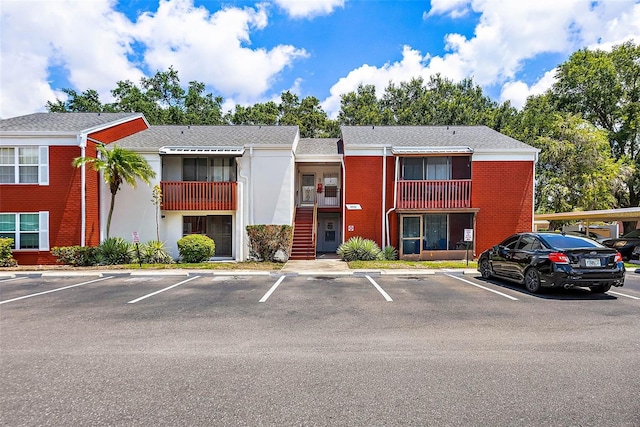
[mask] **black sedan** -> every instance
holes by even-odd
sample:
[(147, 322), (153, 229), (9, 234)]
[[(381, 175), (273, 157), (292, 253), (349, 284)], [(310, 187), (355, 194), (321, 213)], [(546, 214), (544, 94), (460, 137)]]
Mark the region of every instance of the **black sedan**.
[(605, 293), (613, 286), (623, 286), (625, 270), (621, 254), (614, 249), (608, 248), (593, 240), (573, 235), (557, 233), (531, 233), (513, 234), (499, 244), (483, 252), (478, 259), (478, 270), (486, 280), (493, 276), (524, 284), (527, 290), (533, 293), (539, 292), (543, 287), (552, 288), (588, 287), (595, 293)]
[(636, 229), (618, 238), (613, 239), (609, 239), (602, 242), (604, 245), (615, 249), (620, 252), (624, 260), (632, 259), (632, 252), (636, 246), (640, 245), (640, 229)]

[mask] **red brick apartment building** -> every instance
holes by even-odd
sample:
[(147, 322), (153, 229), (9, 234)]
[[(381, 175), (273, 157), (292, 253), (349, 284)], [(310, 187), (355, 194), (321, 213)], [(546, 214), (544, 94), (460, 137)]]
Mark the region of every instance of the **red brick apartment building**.
[(149, 126), (142, 114), (42, 113), (0, 120), (0, 235), (15, 238), (14, 256), (21, 265), (55, 263), (50, 247), (76, 245), (97, 245), (104, 237), (108, 190), (96, 172), (70, 164), (75, 157), (96, 155), (96, 144), (115, 144), (142, 154), (158, 174), (151, 186), (122, 187), (112, 222), (112, 234), (130, 240), (133, 230), (144, 236), (156, 236), (156, 223), (149, 202), (153, 184), (163, 187), (162, 218), (159, 235), (177, 258), (176, 240), (193, 232), (210, 235), (216, 242), (218, 258), (247, 260), (245, 225), (254, 224), (287, 224), (295, 226), (293, 258), (313, 259), (319, 252), (335, 252), (339, 244), (356, 235), (376, 241), (381, 246), (395, 246), (403, 259), (463, 259), (470, 229), (473, 235), (472, 250), (477, 254), (514, 232), (532, 230), (533, 224), (534, 173), (538, 150), (483, 126), (343, 126), (340, 139), (300, 139), (297, 127), (251, 126)]

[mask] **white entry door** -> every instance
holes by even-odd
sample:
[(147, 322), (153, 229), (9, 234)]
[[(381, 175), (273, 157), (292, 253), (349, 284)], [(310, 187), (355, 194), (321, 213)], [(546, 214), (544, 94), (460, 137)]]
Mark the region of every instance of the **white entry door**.
[(315, 174), (302, 174), (302, 193), (301, 204), (315, 204)]

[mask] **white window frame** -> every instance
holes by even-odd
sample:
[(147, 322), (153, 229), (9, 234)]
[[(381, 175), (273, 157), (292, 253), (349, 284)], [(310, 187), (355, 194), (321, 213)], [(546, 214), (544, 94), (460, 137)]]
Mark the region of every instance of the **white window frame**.
[[(12, 164), (3, 164), (2, 167), (13, 167), (14, 173), (13, 182), (0, 183), (0, 185), (49, 185), (49, 146), (11, 146), (1, 148), (13, 149), (13, 155), (14, 159)], [(37, 174), (38, 182), (20, 182), (20, 166), (34, 166), (38, 168)], [(38, 159), (35, 163), (23, 164), (20, 163), (20, 151), (27, 148), (37, 149), (38, 155)]]
[[(14, 251), (49, 251), (50, 248), (49, 243), (49, 211), (41, 211), (39, 212), (20, 212), (16, 213), (2, 212), (1, 215), (13, 215), (14, 219), (14, 230), (9, 231), (14, 235)], [(33, 234), (35, 231), (20, 231), (20, 214), (38, 214), (38, 248), (20, 248), (21, 244), (21, 234)]]

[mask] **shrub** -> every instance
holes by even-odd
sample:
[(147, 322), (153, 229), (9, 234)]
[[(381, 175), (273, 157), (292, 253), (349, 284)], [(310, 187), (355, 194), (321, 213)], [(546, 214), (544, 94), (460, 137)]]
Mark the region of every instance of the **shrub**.
[(65, 246), (67, 247), (54, 247), (51, 251), (53, 256), (57, 257), (57, 261), (65, 265), (78, 266), (91, 266), (96, 264), (97, 247)]
[(288, 258), (292, 235), (292, 227), (288, 225), (252, 225), (246, 227), (249, 243), (249, 252), (251, 257), (261, 261), (274, 262), (277, 253), (281, 251), (285, 254), (285, 258)]
[(360, 261), (377, 260), (382, 259), (383, 255), (378, 245), (374, 241), (357, 236), (356, 236), (343, 243), (338, 247), (337, 254), (345, 261)]
[(187, 263), (197, 263), (206, 261), (215, 254), (215, 244), (213, 240), (206, 235), (196, 234), (191, 234), (180, 239), (177, 243), (179, 252), (182, 262)]
[[(139, 246), (139, 253), (140, 259), (134, 260), (137, 262), (149, 264), (169, 264), (174, 262), (174, 261), (168, 252), (163, 242), (159, 241), (150, 241)], [(136, 258), (138, 255), (136, 250), (136, 252)]]
[(10, 238), (0, 238), (0, 267), (8, 267), (17, 266), (17, 261), (13, 258), (11, 246), (13, 245), (14, 239)]
[(384, 260), (393, 261), (398, 259), (398, 253), (396, 249), (394, 247), (390, 246), (386, 246), (382, 251), (382, 256)]
[(134, 258), (134, 256), (131, 245), (121, 237), (111, 237), (104, 240), (97, 248), (96, 259), (97, 263), (101, 265), (110, 265), (127, 264), (131, 263)]

